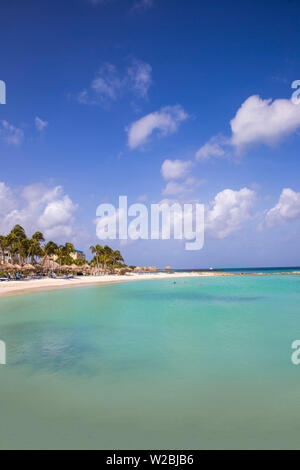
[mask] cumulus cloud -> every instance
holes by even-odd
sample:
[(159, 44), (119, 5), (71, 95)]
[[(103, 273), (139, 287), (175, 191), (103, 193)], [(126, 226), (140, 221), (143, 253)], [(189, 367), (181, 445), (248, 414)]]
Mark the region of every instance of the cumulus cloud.
[(263, 143), (268, 145), (272, 145), (285, 136), (294, 132), (300, 128), (300, 106), (295, 105), (291, 100), (283, 99), (279, 99), (272, 101), (271, 99), (263, 100), (258, 95), (250, 97), (244, 102), (231, 122), (232, 136), (231, 141), (234, 146), (239, 148), (256, 143)]
[(191, 178), (188, 178), (182, 182), (174, 181), (169, 181), (163, 191), (163, 195), (168, 196), (176, 196), (181, 195), (192, 192), (194, 190), (202, 184), (204, 184), (204, 180), (200, 180), (195, 178), (189, 177)]
[(0, 121), (0, 139), (8, 145), (19, 146), (22, 142), (24, 137), (24, 133), (23, 130), (17, 128), (5, 120), (1, 120), (3, 121)]
[(141, 61), (136, 59), (132, 59), (132, 63), (127, 69), (129, 80), (133, 89), (137, 95), (145, 99), (148, 95), (148, 91), (152, 83), (152, 68), (150, 64)]
[(235, 232), (241, 230), (245, 222), (251, 219), (251, 210), (255, 203), (256, 197), (256, 192), (247, 188), (244, 188), (238, 191), (227, 189), (217, 194), (215, 198), (206, 210), (205, 226), (206, 232), (209, 237), (219, 239), (223, 239)]
[(3, 217), (10, 211), (13, 209), (15, 203), (14, 198), (13, 192), (12, 191), (4, 182), (0, 182), (0, 216)]
[(38, 117), (36, 117), (35, 120), (35, 125), (38, 131), (41, 132), (48, 126), (48, 122)]
[(85, 89), (78, 94), (78, 99), (81, 104), (98, 105), (106, 106), (113, 101), (119, 100), (124, 93), (133, 93), (135, 97), (143, 98), (147, 98), (149, 89), (152, 83), (152, 69), (151, 65), (135, 58), (131, 58), (125, 72), (121, 74), (115, 65), (110, 63), (103, 64), (98, 73), (88, 89)]
[(197, 151), (196, 156), (196, 160), (201, 161), (210, 160), (208, 159), (215, 158), (219, 158), (224, 156), (225, 155), (225, 151), (222, 145), (224, 143), (224, 139), (222, 139), (222, 144), (220, 137), (219, 139), (215, 137), (211, 139), (206, 143)]
[(14, 225), (19, 224), (23, 226), (28, 233), (32, 233), (37, 230), (42, 231), (47, 239), (54, 238), (58, 239), (66, 237), (72, 237), (74, 233), (74, 214), (77, 208), (68, 195), (64, 194), (63, 188), (59, 186), (50, 188), (40, 183), (27, 186), (20, 193), (11, 189), (4, 183), (0, 183), (0, 195), (1, 211), (0, 228), (2, 233), (7, 233)]
[(278, 202), (276, 206), (269, 210), (266, 214), (264, 220), (259, 228), (261, 229), (266, 228), (270, 228), (299, 219), (300, 219), (300, 193), (298, 193), (289, 188), (285, 188), (287, 189), (283, 189)]
[(100, 69), (96, 77), (92, 82), (89, 90), (83, 90), (79, 95), (79, 102), (83, 104), (104, 104), (108, 101), (117, 99), (119, 95), (120, 90), (122, 89), (123, 85), (122, 79), (120, 78), (116, 68), (113, 64), (105, 63)]
[(154, 131), (158, 131), (160, 136), (164, 136), (175, 133), (178, 129), (180, 124), (188, 118), (188, 115), (180, 105), (165, 107), (159, 111), (151, 113), (130, 125), (127, 130), (128, 134), (128, 144), (131, 149), (134, 149), (146, 143), (148, 139), (153, 133)]
[(240, 107), (235, 116), (230, 122), (231, 130), (231, 136), (228, 138), (218, 136), (214, 137), (199, 149), (195, 156), (197, 160), (201, 161), (209, 159), (213, 157), (222, 157), (226, 154), (227, 146), (232, 148), (239, 152), (251, 145), (258, 144), (263, 144), (272, 146), (285, 137), (292, 134), (300, 129), (300, 106), (291, 99), (278, 99), (274, 100), (270, 99), (263, 99), (257, 95), (252, 95)]
[(176, 159), (178, 160), (172, 160), (166, 159), (162, 165), (161, 170), (162, 175), (165, 180), (176, 179), (180, 179), (186, 177), (191, 169), (192, 163), (191, 161), (187, 161)]

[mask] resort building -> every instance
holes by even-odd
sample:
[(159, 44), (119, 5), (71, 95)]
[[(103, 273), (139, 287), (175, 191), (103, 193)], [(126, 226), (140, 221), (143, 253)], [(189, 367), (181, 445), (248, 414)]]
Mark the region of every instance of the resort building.
[(70, 255), (74, 261), (82, 260), (85, 261), (86, 259), (86, 258), (85, 254), (81, 251), (76, 250), (75, 252), (70, 254)]
[(3, 255), (1, 255), (1, 263), (6, 264), (11, 263), (9, 264), (13, 264), (13, 259), (11, 253), (7, 251), (5, 251), (4, 254), (4, 258), (2, 257)]
[[(75, 261), (81, 260), (85, 261), (86, 259), (86, 257), (83, 251), (76, 250), (75, 252), (71, 253), (70, 252), (70, 257)], [(58, 260), (58, 256), (56, 255), (52, 255), (48, 257), (51, 259), (51, 260), (56, 262)]]

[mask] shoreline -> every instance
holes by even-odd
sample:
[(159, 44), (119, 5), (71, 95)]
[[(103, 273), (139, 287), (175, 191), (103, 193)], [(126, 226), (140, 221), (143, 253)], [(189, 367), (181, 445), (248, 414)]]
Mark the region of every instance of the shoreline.
[(300, 275), (300, 271), (295, 271), (293, 272), (255, 273), (251, 273), (201, 272), (176, 272), (170, 273), (140, 274), (133, 274), (121, 277), (115, 275), (93, 276), (87, 276), (80, 278), (76, 278), (68, 280), (64, 279), (55, 279), (47, 278), (39, 280), (11, 281), (0, 283), (0, 298), (44, 291), (58, 290), (68, 288), (91, 287), (95, 286), (108, 285), (119, 283), (138, 281), (165, 279), (194, 278), (195, 277), (231, 277), (238, 276), (242, 277), (249, 276), (299, 275)]

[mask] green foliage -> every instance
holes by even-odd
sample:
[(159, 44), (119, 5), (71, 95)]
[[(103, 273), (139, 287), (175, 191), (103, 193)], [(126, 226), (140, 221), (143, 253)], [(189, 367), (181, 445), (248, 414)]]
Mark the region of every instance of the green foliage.
[[(4, 256), (6, 251), (10, 252), (13, 262), (21, 265), (29, 262), (33, 264), (44, 257), (56, 256), (57, 260), (60, 265), (70, 265), (75, 264), (80, 267), (84, 265), (88, 262), (84, 260), (74, 260), (71, 255), (76, 251), (74, 245), (68, 241), (63, 245), (58, 245), (52, 241), (45, 242), (44, 235), (38, 231), (33, 234), (31, 238), (28, 238), (23, 227), (16, 225), (7, 236), (0, 235), (0, 263), (4, 262)], [(106, 270), (125, 267), (123, 256), (118, 250), (115, 251), (107, 245), (103, 246), (98, 244), (89, 248), (94, 256), (90, 265), (99, 268), (103, 268)]]

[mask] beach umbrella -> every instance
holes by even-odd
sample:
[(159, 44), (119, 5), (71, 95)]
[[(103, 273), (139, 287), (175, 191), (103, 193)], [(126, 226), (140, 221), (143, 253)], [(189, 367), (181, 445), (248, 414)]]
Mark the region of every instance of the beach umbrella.
[(149, 271), (155, 273), (159, 271), (156, 267), (153, 267), (149, 268)]
[(78, 272), (76, 271), (81, 270), (81, 268), (80, 268), (74, 264), (73, 263), (70, 267), (70, 269), (74, 272)]
[(20, 265), (16, 264), (14, 265), (14, 269), (18, 271), (22, 270), (22, 267)]
[(32, 265), (30, 264), (26, 264), (20, 269), (23, 271), (35, 271), (36, 268)]
[(82, 266), (82, 270), (85, 271), (90, 271), (91, 269), (91, 267), (87, 264), (86, 264)]
[(173, 269), (169, 266), (168, 265), (165, 269), (165, 271), (168, 271)]
[(126, 275), (127, 271), (128, 273), (128, 269), (126, 268), (120, 268), (122, 269), (118, 269), (118, 274), (119, 276), (123, 276)]
[(60, 267), (60, 271), (64, 271), (62, 272), (66, 271), (70, 271), (71, 267), (67, 265), (64, 265)]
[(9, 263), (4, 265), (5, 267), (3, 268), (7, 271), (13, 271), (15, 268), (15, 266)]
[(46, 256), (42, 261), (40, 264), (43, 270), (48, 272), (51, 271), (55, 271), (60, 269), (60, 268), (59, 264), (52, 260), (48, 257)]

